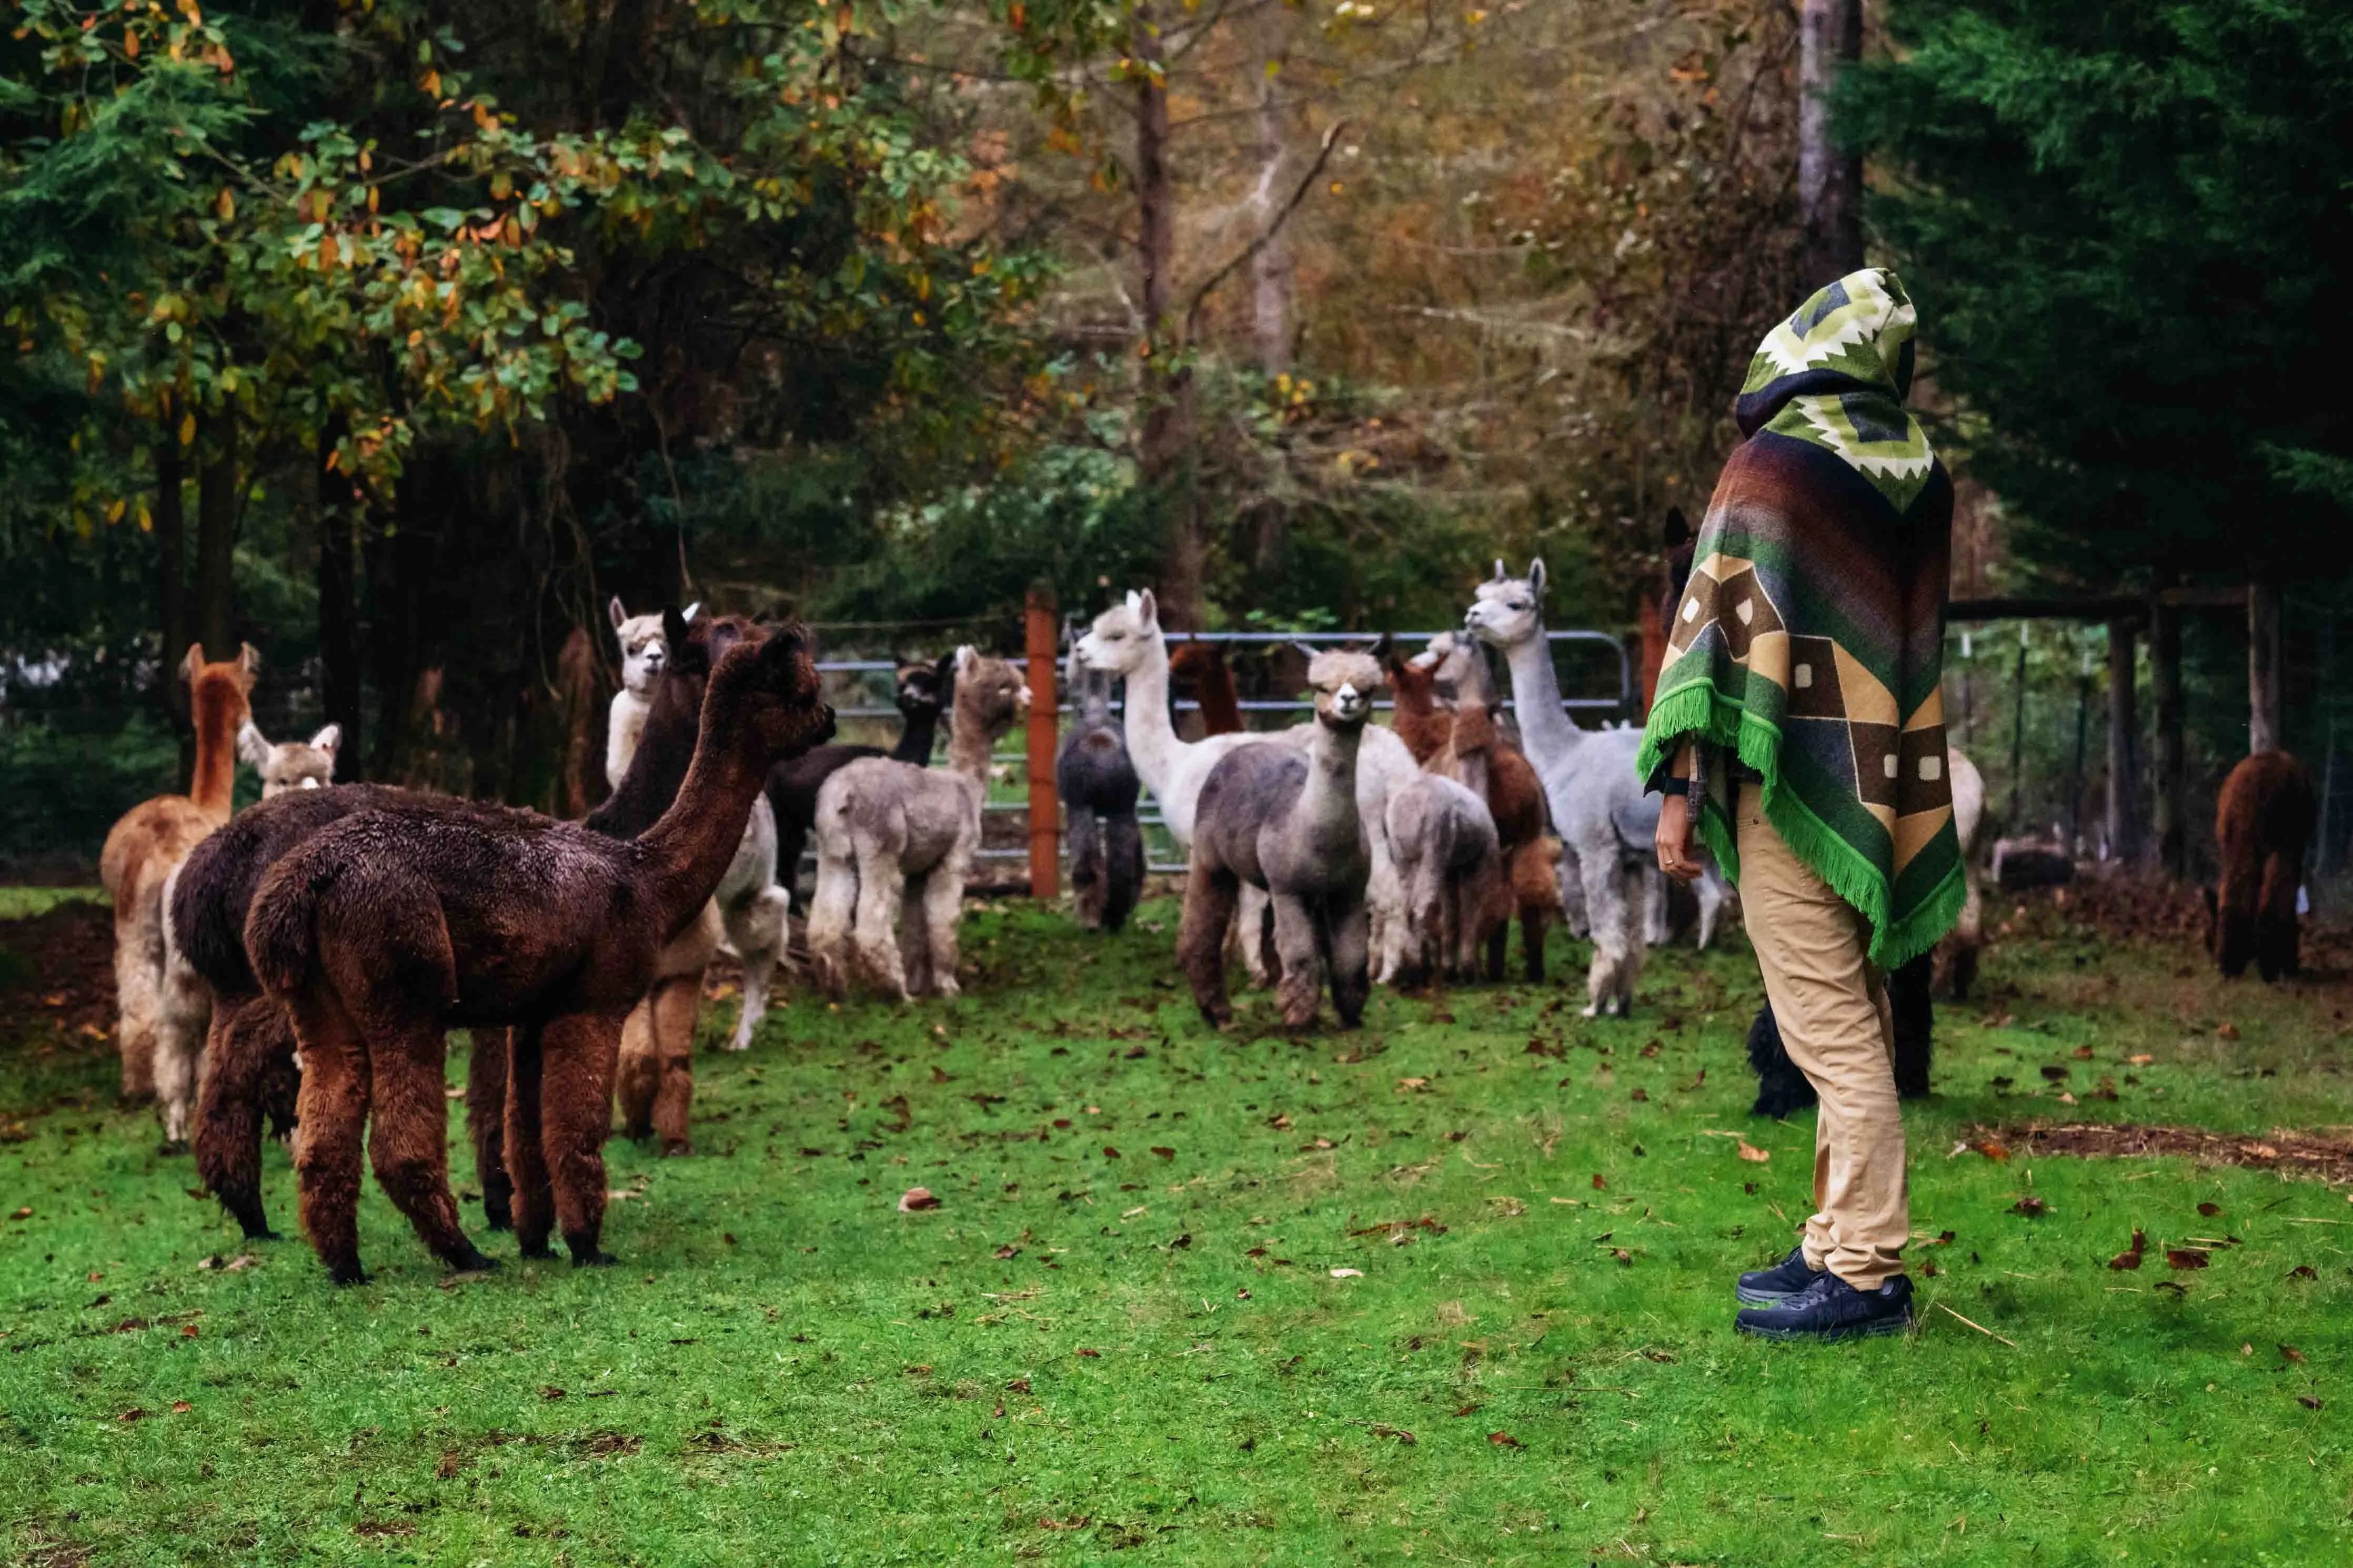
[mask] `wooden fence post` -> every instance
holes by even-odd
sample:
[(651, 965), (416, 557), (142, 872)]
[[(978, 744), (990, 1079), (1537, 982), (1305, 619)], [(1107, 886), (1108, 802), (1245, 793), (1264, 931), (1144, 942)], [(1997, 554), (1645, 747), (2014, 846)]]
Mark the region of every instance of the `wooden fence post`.
[(2152, 600), (2151, 657), (2156, 738), (2154, 816), (2158, 860), (2164, 871), (2176, 879), (2187, 876), (2186, 769), (2184, 706), (2181, 675), (2181, 609), (2159, 595)]
[(2108, 623), (2107, 816), (2111, 856), (2128, 866), (2139, 859), (2137, 678), (2137, 626), (2131, 620), (2120, 617)]
[(1058, 623), (1051, 594), (1035, 589), (1028, 596), (1025, 619), (1025, 648), (1028, 664), (1027, 684), (1031, 696), (1026, 745), (1029, 780), (1029, 851), (1031, 897), (1051, 900), (1059, 895), (1060, 812), (1055, 776), (1059, 734), (1057, 678), (1059, 648)]

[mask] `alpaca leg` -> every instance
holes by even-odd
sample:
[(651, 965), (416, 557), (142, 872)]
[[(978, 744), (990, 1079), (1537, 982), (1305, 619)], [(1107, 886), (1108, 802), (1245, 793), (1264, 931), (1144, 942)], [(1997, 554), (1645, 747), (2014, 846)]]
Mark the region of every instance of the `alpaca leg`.
[(512, 1230), (512, 1190), (504, 1156), (504, 1100), (510, 1047), (507, 1029), (479, 1028), (472, 1032), (465, 1100), (467, 1131), (473, 1149), (477, 1182), (481, 1190), (486, 1228), (493, 1231)]
[(1324, 917), (1324, 935), (1335, 1011), (1343, 1028), (1357, 1027), (1370, 991), (1372, 946), (1370, 913), (1366, 900), (1335, 900), (1327, 907)]
[(552, 1020), (544, 1026), (542, 1044), (541, 1145), (549, 1176), (557, 1222), (575, 1267), (604, 1265), (613, 1261), (599, 1247), (606, 1200), (607, 1171), (601, 1149), (609, 1126), (610, 1080), (621, 1020), (607, 1016), (575, 1015)]
[[(1520, 917), (1525, 978), (1529, 984), (1541, 984), (1545, 978), (1545, 958), (1544, 948), (1547, 921), (1546, 910), (1540, 906), (1529, 904), (1521, 906)], [(1499, 927), (1496, 936), (1499, 951), (1504, 929)]]
[(372, 1117), (367, 1149), (377, 1180), (394, 1204), (409, 1220), (421, 1241), (453, 1270), (470, 1271), (496, 1267), (465, 1236), (448, 1176), (445, 1033), (436, 1020), (377, 1033), (371, 1042), (369, 1063)]
[(1083, 805), (1068, 805), (1066, 816), (1066, 838), (1070, 858), (1070, 875), (1076, 921), (1082, 930), (1092, 931), (1103, 928), (1110, 889), (1110, 870), (1107, 856), (1107, 843), (1103, 823), (1094, 811)]
[(1230, 1022), (1233, 1015), (1226, 992), (1224, 947), (1239, 902), (1239, 879), (1227, 871), (1208, 869), (1196, 861), (1188, 873), (1176, 947), (1177, 964), (1188, 982), (1202, 1016), (1213, 1028)]
[(641, 1007), (650, 1015), (650, 1033), (656, 1061), (655, 1091), (650, 1109), (650, 1121), (664, 1157), (691, 1154), (690, 1120), (693, 1091), (692, 1043), (704, 975), (700, 972), (670, 977), (659, 982)]
[(1510, 922), (1507, 919), (1497, 923), (1485, 938), (1484, 973), (1489, 983), (1500, 983), (1505, 978)]
[(1252, 884), (1240, 885), (1234, 931), (1251, 987), (1261, 990), (1280, 982), (1279, 964), (1270, 960), (1264, 935), (1270, 917), (1269, 895)]
[(370, 1082), (363, 1043), (354, 1026), (332, 997), (312, 994), (297, 1003), (296, 1028), (304, 1063), (294, 1155), (302, 1226), (333, 1284), (353, 1284), (364, 1280), (357, 1247), (356, 1211), (362, 1177), (364, 1131), (370, 1103)]
[(294, 1041), (284, 1007), (273, 998), (254, 996), (216, 1005), (204, 1042), (206, 1062), (194, 1129), (194, 1150), (200, 1178), (238, 1224), (247, 1240), (276, 1240), (268, 1224), (260, 1194), (260, 1149), (266, 1082), (273, 1066), (291, 1058)]
[(907, 988), (912, 996), (930, 995), (934, 984), (933, 952), (925, 908), (926, 895), (934, 879), (928, 876), (910, 880), (902, 889), (899, 917), (900, 928), (905, 934), (902, 955)]
[(1726, 900), (1725, 887), (1721, 873), (1713, 866), (1708, 866), (1693, 885), (1699, 908), (1696, 947), (1698, 951), (1706, 951), (1710, 945)]
[(1277, 1001), (1286, 1026), (1305, 1029), (1315, 1023), (1324, 977), (1321, 950), (1325, 943), (1315, 914), (1295, 895), (1276, 892), (1271, 899), (1275, 926), (1275, 943), (1283, 969), (1277, 989)]
[(1615, 868), (1621, 898), (1622, 922), (1619, 961), (1612, 977), (1616, 1013), (1620, 1017), (1630, 1017), (1637, 981), (1646, 961), (1647, 950), (1640, 923), (1642, 867), (1640, 863), (1620, 863)]
[(857, 900), (851, 937), (860, 967), (869, 980), (894, 1000), (905, 1002), (909, 995), (895, 926), (906, 880), (896, 854), (881, 845), (860, 845)]
[(1582, 1015), (1590, 1018), (1614, 1007), (1620, 990), (1618, 977), (1626, 961), (1627, 932), (1641, 916), (1639, 899), (1630, 900), (1614, 857), (1598, 854), (1579, 858), (1579, 871), (1594, 950), (1588, 974), (1588, 1003)]
[(652, 1134), (654, 1107), (660, 1089), (661, 1058), (655, 1020), (654, 994), (651, 991), (629, 1013), (624, 1024), (619, 1045), (617, 1073), (617, 1096), (621, 1112), (624, 1137), (639, 1142)]
[(554, 1225), (554, 1195), (543, 1143), (543, 1054), (542, 1026), (535, 1025), (517, 1026), (510, 1034), (502, 1148), (512, 1184), (512, 1219), (522, 1258), (541, 1258), (554, 1257), (548, 1239)]
[(1931, 996), (1934, 957), (1924, 952), (1889, 974), (1885, 984), (1892, 1014), (1894, 1075), (1899, 1098), (1913, 1099), (1930, 1094), (1934, 1007)]
[(164, 1147), (174, 1153), (186, 1149), (191, 1115), (195, 1100), (204, 1039), (210, 1021), (210, 993), (184, 960), (165, 964), (154, 1036), (153, 1068), (156, 1095), (164, 1123)]
[(934, 870), (926, 879), (922, 904), (923, 925), (910, 929), (921, 932), (927, 945), (931, 991), (943, 998), (953, 999), (960, 995), (957, 970), (960, 956), (959, 930), (968, 862), (959, 854)]
[(733, 913), (728, 922), (730, 939), (741, 958), (744, 975), (740, 1016), (726, 1048), (739, 1052), (751, 1047), (755, 1030), (766, 1013), (774, 975), (786, 946), (789, 898), (782, 889), (771, 886)]
[(1557, 869), (1560, 900), (1566, 928), (1571, 936), (1581, 940), (1589, 937), (1592, 929), (1582, 859), (1564, 837), (1562, 852)]
[(1665, 876), (1654, 868), (1647, 868), (1641, 873), (1642, 896), (1642, 936), (1647, 946), (1663, 945), (1670, 939), (1668, 893)]
[(1404, 879), (1384, 823), (1377, 823), (1370, 836), (1371, 868), (1365, 897), (1367, 903), (1375, 978), (1384, 984), (1393, 982), (1405, 962), (1413, 932), (1405, 910), (1407, 896)]
[(136, 908), (116, 911), (114, 966), (118, 997), (117, 1039), (121, 1060), (121, 1094), (126, 1100), (144, 1100), (155, 1094), (154, 1060), (156, 1019), (160, 1005), (160, 953), (151, 953)]
[(837, 1001), (846, 996), (849, 979), (849, 946), (852, 921), (860, 892), (856, 865), (845, 846), (838, 854), (830, 844), (821, 845), (815, 891), (809, 910), (806, 934), (813, 982)]

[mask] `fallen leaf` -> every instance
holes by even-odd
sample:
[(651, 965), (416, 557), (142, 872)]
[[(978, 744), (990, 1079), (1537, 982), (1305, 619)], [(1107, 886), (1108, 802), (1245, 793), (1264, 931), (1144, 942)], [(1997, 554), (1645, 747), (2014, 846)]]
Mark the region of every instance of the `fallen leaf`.
[(1647, 1102), (1649, 1099), (1646, 1089), (1637, 1087), (1631, 1090), (1630, 1098), (1634, 1102)]
[(1092, 1348), (1082, 1347), (1075, 1350), (1074, 1354), (1080, 1357), (1091, 1359), (1099, 1359), (1102, 1354), (1102, 1351)]
[(1424, 1092), (1430, 1089), (1430, 1081), (1427, 1078), (1409, 1077), (1398, 1079), (1396, 1086), (1398, 1092)]
[(2088, 1060), (2093, 1059), (2094, 1052), (2089, 1045), (2077, 1047), (2072, 1054), (2073, 1058), (2079, 1060)]
[(1165, 1160), (1173, 1160), (1176, 1151), (1173, 1147), (1162, 1146), (1152, 1146), (1149, 1152)]
[(1282, 1113), (1269, 1120), (1268, 1125), (1277, 1131), (1289, 1131), (1294, 1124), (1292, 1118), (1286, 1113)]
[(118, 1418), (121, 1423), (130, 1425), (149, 1417), (152, 1413), (141, 1407), (134, 1406), (123, 1412)]
[(1237, 1288), (1236, 1299), (1241, 1300), (1247, 1300), (1251, 1299), (1251, 1293), (1247, 1287)]
[(1752, 1163), (1765, 1163), (1770, 1160), (1770, 1151), (1751, 1144), (1743, 1139), (1736, 1142), (1736, 1152), (1739, 1159)]
[(1526, 1211), (1526, 1205), (1515, 1196), (1492, 1196), (1485, 1201), (1493, 1206), (1499, 1217), (1514, 1217), (1524, 1215)]
[(1633, 1260), (1630, 1253), (1624, 1248), (1611, 1248), (1612, 1258), (1621, 1266), (1630, 1267)]
[(1030, 1382), (1025, 1375), (1009, 1380), (1006, 1385), (1007, 1391), (1027, 1394), (1031, 1392)]
[(1374, 1424), (1370, 1429), (1374, 1436), (1395, 1438), (1403, 1446), (1414, 1446), (1418, 1440), (1410, 1431), (1383, 1424)]
[(2241, 1032), (2233, 1023), (2225, 1022), (2218, 1026), (2216, 1033), (2219, 1038), (2227, 1041), (2236, 1041), (2241, 1038)]
[(2146, 1234), (2137, 1227), (2133, 1231), (2130, 1249), (2116, 1256), (2108, 1266), (2114, 1270), (2137, 1270), (2141, 1266), (2146, 1247)]
[(2203, 1217), (2214, 1217), (2221, 1215), (2222, 1211), (2219, 1205), (2211, 1202), (2200, 1202), (2196, 1205), (2197, 1211)]
[(2209, 1254), (2202, 1250), (2192, 1248), (2167, 1249), (2166, 1257), (2169, 1267), (2177, 1270), (2193, 1270), (2206, 1268), (2209, 1265)]
[(2295, 1364), (2306, 1364), (2307, 1359), (2305, 1354), (2295, 1347), (2281, 1342), (2277, 1347), (2279, 1353), (2284, 1361)]
[(1606, 1190), (1607, 1184), (1602, 1173), (1595, 1173), (1591, 1179), (1591, 1185), (1594, 1190)]
[(2315, 1280), (2317, 1277), (2316, 1272), (2310, 1265), (2299, 1265), (2289, 1272), (2285, 1278), (2293, 1279)]
[(1146, 1213), (1149, 1205), (1138, 1205), (1134, 1206), (1123, 1211), (1120, 1217), (1124, 1220), (1134, 1218)]
[(2145, 1066), (2152, 1064), (2154, 1060), (2153, 1055), (2142, 1053), (2129, 1056), (2126, 1059), (2129, 1065)]
[[(184, 1400), (174, 1401), (171, 1409), (174, 1414), (184, 1414), (193, 1412), (194, 1406), (191, 1402)], [(2301, 1361), (2302, 1357), (2298, 1354), (2295, 1359)], [(2282, 1347), (2284, 1352), (2288, 1347)]]
[(563, 1400), (567, 1396), (565, 1389), (552, 1385), (543, 1385), (538, 1391), (543, 1401), (552, 1402)]
[(898, 1203), (898, 1209), (902, 1214), (936, 1209), (942, 1206), (942, 1200), (926, 1187), (916, 1186), (905, 1190)]
[(1524, 1446), (1520, 1441), (1507, 1432), (1496, 1431), (1488, 1435), (1490, 1443), (1500, 1447), (1519, 1447)]
[(2298, 1395), (2297, 1399), (2299, 1404), (2311, 1410), (2318, 1411), (2324, 1408), (2323, 1402), (2318, 1398), (2307, 1395)]
[(16, 1210), (9, 1215), (12, 1220), (21, 1221), (30, 1218), (34, 1212), (30, 1205), (26, 1205)]
[(1114, 1146), (1104, 1145), (1102, 1152), (1104, 1157), (1110, 1159), (1117, 1159), (1122, 1158), (1121, 1152)]
[(1344, 1267), (1335, 1267), (1328, 1270), (1330, 1277), (1337, 1279), (1363, 1278), (1363, 1271), (1357, 1268)]
[(2040, 1217), (2048, 1212), (2048, 1205), (2045, 1200), (2036, 1194), (2029, 1194), (2020, 1198), (2011, 1207), (2011, 1211), (2031, 1218)]
[(463, 1454), (457, 1448), (444, 1451), (437, 1467), (436, 1477), (445, 1480), (454, 1479), (461, 1470), (465, 1462)]
[(2064, 1081), (2070, 1077), (2070, 1069), (2063, 1064), (2045, 1064), (2040, 1068), (2041, 1076), (2048, 1081), (2054, 1083)]

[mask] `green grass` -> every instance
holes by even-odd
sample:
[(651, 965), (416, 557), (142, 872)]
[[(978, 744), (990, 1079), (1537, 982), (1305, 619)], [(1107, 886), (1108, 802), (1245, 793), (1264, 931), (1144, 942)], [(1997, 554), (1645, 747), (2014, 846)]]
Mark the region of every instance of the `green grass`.
[(0, 886), (0, 921), (20, 920), (39, 915), (61, 904), (71, 902), (104, 902), (104, 891), (97, 887), (51, 887)]
[[(950, 1558), (1260, 1563), (2304, 1563), (2347, 1561), (2353, 1500), (2353, 1208), (2337, 1189), (2174, 1161), (1999, 1163), (1947, 1150), (1970, 1127), (2039, 1112), (2259, 1128), (2343, 1120), (2347, 987), (2223, 988), (2185, 952), (2120, 949), (2034, 921), (1989, 955), (1989, 1001), (1943, 1019), (1938, 1100), (1910, 1109), (1915, 1226), (1925, 1317), (1915, 1336), (1836, 1349), (1746, 1342), (1732, 1332), (1731, 1275), (1783, 1252), (1809, 1193), (1810, 1120), (1753, 1123), (1740, 1042), (1757, 989), (1746, 951), (1658, 958), (1634, 1021), (1584, 1023), (1562, 985), (1376, 999), (1363, 1031), (1296, 1041), (1269, 1034), (1263, 997), (1226, 1038), (1209, 1037), (1171, 984), (1172, 908), (1118, 941), (1086, 941), (1053, 913), (1015, 904), (967, 921), (968, 993), (955, 1005), (830, 1007), (796, 994), (745, 1057), (699, 1056), (698, 1155), (668, 1163), (616, 1142), (606, 1272), (512, 1261), (493, 1276), (448, 1281), (373, 1190), (361, 1219), (372, 1284), (332, 1290), (299, 1240), (243, 1249), (182, 1158), (161, 1157), (150, 1115), (115, 1110), (101, 1060), (64, 1097), (17, 1106), (0, 1170), (0, 1554), (23, 1563), (873, 1563)], [(2204, 1272), (2169, 1274), (2156, 1249), (2185, 1237), (2232, 1237)], [(2050, 1062), (2120, 1099), (2059, 1107), (2037, 1070)], [(293, 1183), (273, 1148), (268, 1197), (290, 1231)], [(2139, 1225), (2153, 1252), (2137, 1274), (2105, 1266)], [(944, 1205), (902, 1215), (900, 1193), (920, 1183)]]

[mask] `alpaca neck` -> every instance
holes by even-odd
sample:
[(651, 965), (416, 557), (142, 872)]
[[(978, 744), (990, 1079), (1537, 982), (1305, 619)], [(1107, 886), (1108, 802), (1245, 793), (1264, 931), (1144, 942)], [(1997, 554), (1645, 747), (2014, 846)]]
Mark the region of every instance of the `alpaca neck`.
[(1584, 732), (1567, 718), (1546, 638), (1540, 626), (1534, 635), (1510, 646), (1506, 654), (1517, 718), (1525, 751), (1541, 767), (1574, 750), (1585, 739)]
[(1354, 835), (1359, 824), (1356, 778), (1364, 725), (1334, 726), (1319, 720), (1310, 746), (1308, 778), (1294, 812), (1313, 835)]
[(1166, 794), (1176, 767), (1187, 747), (1176, 734), (1168, 710), (1169, 666), (1165, 640), (1155, 633), (1147, 644), (1142, 660), (1125, 674), (1124, 734), (1132, 763), (1143, 784), (1157, 797)]
[(1409, 668), (1393, 672), (1392, 688), (1395, 694), (1394, 730), (1408, 746), (1417, 763), (1427, 763), (1446, 747), (1452, 727), (1450, 716), (1442, 712), (1435, 702), (1430, 684)]
[[(640, 710), (632, 752), (611, 795), (586, 817), (586, 826), (615, 838), (636, 837), (648, 832), (675, 803), (693, 761), (701, 728), (700, 717), (704, 680), (680, 671), (667, 671), (658, 683), (651, 700), (628, 698)], [(613, 710), (617, 723), (623, 714), (618, 698)]]
[(952, 717), (948, 750), (948, 765), (952, 771), (980, 784), (985, 791), (990, 766), (994, 742), (983, 721), (975, 714), (960, 707)]
[(760, 795), (772, 758), (742, 732), (732, 712), (713, 712), (721, 705), (706, 700), (693, 759), (670, 806), (639, 839), (651, 893), (647, 910), (668, 939), (685, 927), (712, 896), (737, 852), (754, 798)]
[(1239, 732), (1243, 729), (1237, 688), (1230, 670), (1222, 658), (1211, 658), (1198, 675), (1198, 701), (1206, 736)]
[(195, 717), (195, 752), (189, 797), (201, 815), (216, 826), (227, 822), (232, 811), (235, 783), (236, 739), (244, 717), (225, 701), (198, 703)]
[(891, 754), (893, 759), (921, 766), (929, 765), (935, 744), (940, 710), (934, 706), (922, 709), (905, 716), (902, 735)]

